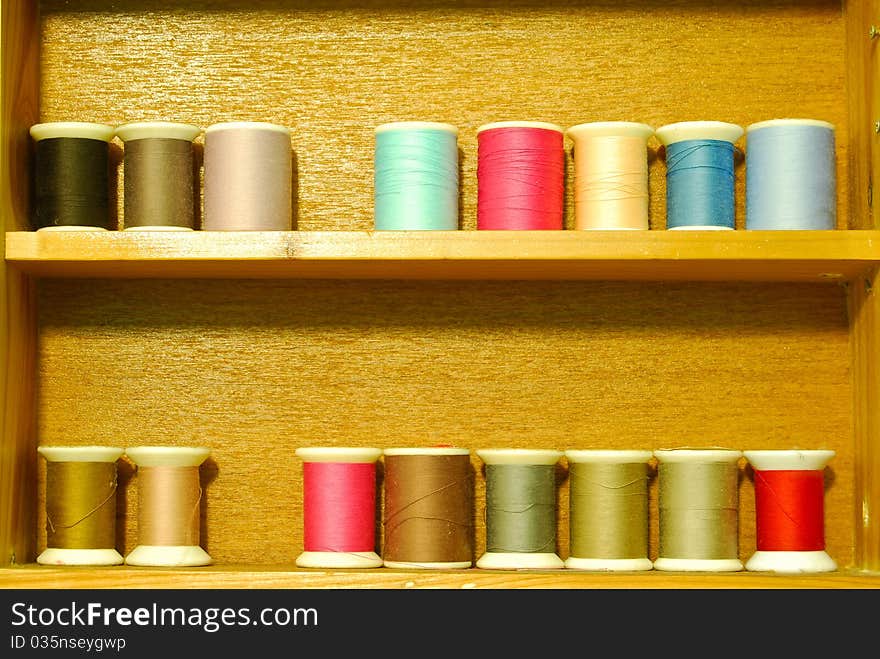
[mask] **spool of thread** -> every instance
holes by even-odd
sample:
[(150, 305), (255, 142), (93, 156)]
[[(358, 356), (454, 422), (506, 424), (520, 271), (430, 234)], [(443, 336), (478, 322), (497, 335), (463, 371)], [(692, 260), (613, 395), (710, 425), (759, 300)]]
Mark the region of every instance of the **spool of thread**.
[(304, 550), (296, 560), (296, 566), (314, 568), (369, 568), (382, 566), (382, 560), (375, 552), (376, 496), (376, 462), (382, 454), (381, 449), (369, 448), (318, 447), (297, 449), (295, 454), (303, 460), (303, 508)]
[(401, 448), (384, 450), (384, 566), (391, 568), (452, 569), (470, 568), (473, 564), (473, 481), (469, 450), (451, 447)]
[(649, 556), (648, 479), (648, 463), (654, 455), (651, 451), (631, 450), (567, 450), (565, 454), (569, 464), (570, 554), (565, 563), (566, 568), (601, 571), (636, 571), (651, 570), (654, 566)]
[(836, 453), (831, 450), (756, 450), (743, 453), (754, 469), (756, 515), (757, 549), (746, 563), (746, 569), (752, 571), (769, 571), (781, 573), (808, 573), (833, 571), (837, 569), (836, 563), (825, 551), (824, 518), (824, 468)]
[(668, 229), (735, 230), (735, 143), (743, 134), (743, 128), (735, 124), (713, 121), (693, 121), (669, 124), (656, 129), (656, 137), (666, 146), (667, 182), (666, 204)]
[(47, 547), (37, 558), (38, 563), (48, 565), (68, 565), (101, 566), (123, 564), (123, 557), (116, 549), (116, 515), (117, 473), (116, 462), (123, 453), (121, 448), (98, 446), (74, 447), (41, 447), (37, 451), (47, 460), (46, 483), (46, 519)]
[(157, 121), (128, 123), (116, 128), (116, 136), (124, 142), (124, 230), (194, 230), (194, 174), (193, 141), (202, 131), (198, 127), (181, 123)]
[(569, 128), (566, 133), (573, 142), (575, 230), (649, 230), (649, 201), (647, 140), (655, 133), (652, 127), (641, 123), (621, 121), (583, 123)]
[(101, 231), (110, 229), (109, 194), (109, 144), (114, 135), (114, 128), (109, 125), (85, 122), (51, 122), (32, 125), (29, 132), (35, 143), (35, 198), (33, 225), (36, 230), (82, 230)]
[(125, 564), (144, 566), (200, 566), (212, 564), (212, 559), (200, 545), (200, 513), (202, 494), (198, 468), (210, 454), (210, 449), (201, 447), (135, 447), (126, 450), (126, 454), (137, 466), (138, 496), (138, 544), (125, 558)]
[(264, 122), (239, 121), (213, 124), (206, 129), (204, 152), (204, 212), (203, 229), (215, 231), (287, 231), (292, 229), (292, 151), (290, 130), (286, 127)]
[(564, 228), (564, 177), (565, 159), (562, 128), (551, 123), (508, 121), (483, 125), (477, 130), (478, 146), (477, 178), (478, 182), (477, 229), (484, 230), (560, 230)]
[(744, 568), (738, 556), (738, 461), (742, 455), (741, 451), (722, 449), (666, 449), (653, 452), (658, 461), (659, 501), (659, 556), (654, 562), (654, 569), (669, 571), (738, 571)]
[(555, 466), (563, 452), (551, 450), (512, 449), (483, 449), (476, 452), (486, 465), (486, 523), (487, 549), (477, 562), (477, 568), (494, 569), (550, 569), (563, 568), (564, 564), (556, 552), (556, 481)]
[(449, 124), (433, 122), (394, 122), (375, 127), (374, 177), (374, 222), (376, 230), (457, 230), (459, 221), (459, 171), (457, 137), (459, 129)]
[(806, 119), (776, 119), (748, 125), (746, 132), (746, 229), (765, 230), (836, 230), (837, 214), (835, 126), (825, 121)]

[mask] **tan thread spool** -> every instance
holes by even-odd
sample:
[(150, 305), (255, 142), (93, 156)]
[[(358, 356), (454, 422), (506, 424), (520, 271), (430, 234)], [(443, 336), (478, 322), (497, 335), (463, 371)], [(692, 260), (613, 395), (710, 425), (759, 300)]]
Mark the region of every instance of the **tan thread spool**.
[(455, 569), (472, 567), (473, 561), (473, 480), (468, 449), (441, 447), (388, 449), (384, 450), (384, 566), (392, 568)]
[(744, 568), (738, 556), (738, 461), (742, 456), (742, 451), (722, 449), (667, 449), (654, 451), (658, 463), (659, 501), (659, 556), (654, 562), (654, 569), (670, 571), (738, 571)]
[(215, 123), (206, 129), (204, 153), (204, 230), (219, 231), (287, 231), (292, 229), (292, 156), (290, 130), (286, 127), (264, 122), (242, 122)]
[(124, 560), (115, 547), (117, 479), (116, 462), (123, 453), (121, 448), (98, 446), (80, 447), (38, 447), (38, 451), (47, 461), (46, 490), (46, 511), (47, 547), (37, 558), (38, 564), (55, 565), (81, 565), (96, 566), (121, 564)]
[(126, 455), (138, 466), (138, 546), (126, 556), (125, 564), (151, 566), (198, 566), (212, 564), (212, 559), (199, 544), (200, 528), (200, 505), (203, 493), (200, 486), (199, 467), (210, 454), (210, 449), (201, 447), (135, 447), (126, 450)]

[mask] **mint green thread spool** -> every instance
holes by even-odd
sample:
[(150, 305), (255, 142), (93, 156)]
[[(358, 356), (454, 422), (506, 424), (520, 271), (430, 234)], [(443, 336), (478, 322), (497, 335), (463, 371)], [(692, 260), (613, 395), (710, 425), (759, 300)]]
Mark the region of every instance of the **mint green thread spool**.
[(448, 124), (432, 122), (395, 122), (378, 126), (375, 130), (374, 179), (374, 221), (376, 230), (457, 230), (459, 226), (459, 185), (457, 128)]

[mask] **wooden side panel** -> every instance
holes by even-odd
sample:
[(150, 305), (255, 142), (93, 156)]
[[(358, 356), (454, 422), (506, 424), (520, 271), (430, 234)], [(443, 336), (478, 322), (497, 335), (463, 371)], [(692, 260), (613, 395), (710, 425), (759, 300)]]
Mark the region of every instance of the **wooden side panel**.
[[(34, 557), (36, 506), (34, 494), (36, 463), (34, 424), (35, 413), (33, 384), (36, 371), (35, 359), (36, 327), (33, 289), (31, 279), (14, 270), (4, 262), (0, 266), (0, 564), (31, 561)], [(3, 54), (0, 72), (0, 230), (0, 245), (5, 249), (5, 232), (28, 228), (29, 166), (29, 126), (37, 121), (39, 81), (38, 71), (39, 31), (37, 3), (11, 1), (0, 4), (0, 50)]]

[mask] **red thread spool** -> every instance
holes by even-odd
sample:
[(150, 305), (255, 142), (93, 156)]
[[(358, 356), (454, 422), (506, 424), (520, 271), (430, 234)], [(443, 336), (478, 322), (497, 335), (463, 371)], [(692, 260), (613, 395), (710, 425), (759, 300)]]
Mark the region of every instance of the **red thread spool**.
[(478, 145), (478, 175), (477, 228), (483, 230), (563, 230), (564, 198), (564, 131), (557, 125), (541, 122), (497, 122), (481, 126), (477, 131)]
[(369, 568), (382, 566), (382, 560), (375, 551), (376, 503), (376, 462), (382, 453), (380, 448), (298, 448), (296, 454), (303, 459), (303, 515), (304, 549), (295, 563), (301, 567)]
[(825, 550), (824, 523), (824, 467), (835, 454), (832, 450), (803, 451), (791, 450), (744, 451), (754, 470), (756, 514), (757, 550), (746, 564), (747, 570), (796, 573), (833, 571), (838, 567)]

